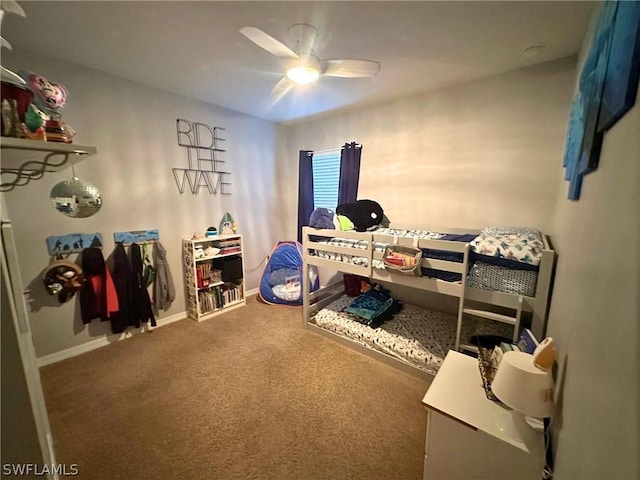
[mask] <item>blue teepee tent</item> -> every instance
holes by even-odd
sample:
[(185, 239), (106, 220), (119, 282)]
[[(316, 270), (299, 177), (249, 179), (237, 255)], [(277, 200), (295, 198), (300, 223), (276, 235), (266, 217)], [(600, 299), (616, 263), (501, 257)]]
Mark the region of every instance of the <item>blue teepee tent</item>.
[[(287, 305), (301, 305), (303, 300), (302, 295), (302, 268), (303, 264), (302, 253), (302, 247), (299, 242), (289, 241), (282, 241), (275, 244), (260, 281), (259, 294), (263, 301), (270, 304)], [(310, 280), (310, 291), (313, 292), (319, 288), (319, 277), (315, 266), (310, 266), (309, 272)]]

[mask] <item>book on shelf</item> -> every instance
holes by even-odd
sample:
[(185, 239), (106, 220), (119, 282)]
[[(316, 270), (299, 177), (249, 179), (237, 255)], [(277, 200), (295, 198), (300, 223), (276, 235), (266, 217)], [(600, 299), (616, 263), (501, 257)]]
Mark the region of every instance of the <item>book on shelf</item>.
[(219, 309), (231, 303), (242, 300), (242, 291), (240, 285), (224, 285), (220, 286), (217, 286), (205, 291), (198, 292), (198, 298), (200, 305), (200, 314), (207, 314)]
[(230, 238), (228, 239), (223, 239), (217, 240), (217, 243), (220, 245), (226, 245), (235, 244), (239, 244), (239, 238)]
[(211, 282), (211, 277), (212, 265), (209, 263), (201, 263), (196, 266), (196, 276), (197, 284), (198, 288), (203, 288), (209, 286)]
[(505, 353), (509, 351), (520, 351), (519, 347), (515, 344), (505, 342), (501, 342), (500, 345), (501, 350)]
[(528, 353), (533, 354), (539, 343), (534, 334), (529, 329), (525, 328), (522, 331), (518, 340), (517, 344), (520, 350)]
[(222, 247), (220, 250), (219, 256), (220, 255), (225, 255), (235, 253), (240, 253), (241, 251), (240, 247), (239, 246), (237, 247)]

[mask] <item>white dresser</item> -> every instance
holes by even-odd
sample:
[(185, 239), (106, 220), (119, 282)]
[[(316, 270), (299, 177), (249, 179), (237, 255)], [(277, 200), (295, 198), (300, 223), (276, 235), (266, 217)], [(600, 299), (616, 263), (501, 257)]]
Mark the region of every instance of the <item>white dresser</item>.
[(522, 416), (487, 398), (483, 387), (477, 359), (454, 351), (449, 351), (442, 365), (422, 401), (428, 412), (424, 467), (424, 480), (469, 479), (541, 480), (544, 460), (543, 435), (526, 424)]

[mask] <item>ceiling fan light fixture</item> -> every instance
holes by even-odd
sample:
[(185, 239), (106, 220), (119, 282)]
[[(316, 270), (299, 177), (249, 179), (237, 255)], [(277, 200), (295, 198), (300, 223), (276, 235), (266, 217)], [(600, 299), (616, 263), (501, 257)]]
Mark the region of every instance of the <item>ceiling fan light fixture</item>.
[(320, 72), (319, 60), (311, 55), (300, 55), (300, 59), (295, 61), (291, 67), (287, 72), (287, 77), (294, 82), (301, 84), (305, 84), (314, 82), (319, 78)]
[(287, 77), (291, 80), (295, 82), (300, 84), (304, 84), (311, 83), (315, 81), (319, 78), (319, 72), (312, 67), (306, 66), (298, 66), (291, 69), (287, 71)]

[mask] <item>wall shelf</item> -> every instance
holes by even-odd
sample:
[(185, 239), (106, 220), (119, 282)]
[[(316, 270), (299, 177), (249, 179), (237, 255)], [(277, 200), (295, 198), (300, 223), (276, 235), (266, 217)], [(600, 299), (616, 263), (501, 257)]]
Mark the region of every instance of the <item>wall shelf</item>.
[(58, 171), (71, 165), (90, 155), (97, 153), (96, 147), (65, 143), (23, 139), (8, 137), (1, 137), (0, 144), (2, 151), (2, 162), (0, 168), (1, 181), (0, 188), (2, 192), (9, 191), (18, 186), (25, 185), (31, 181), (42, 178), (44, 173)]

